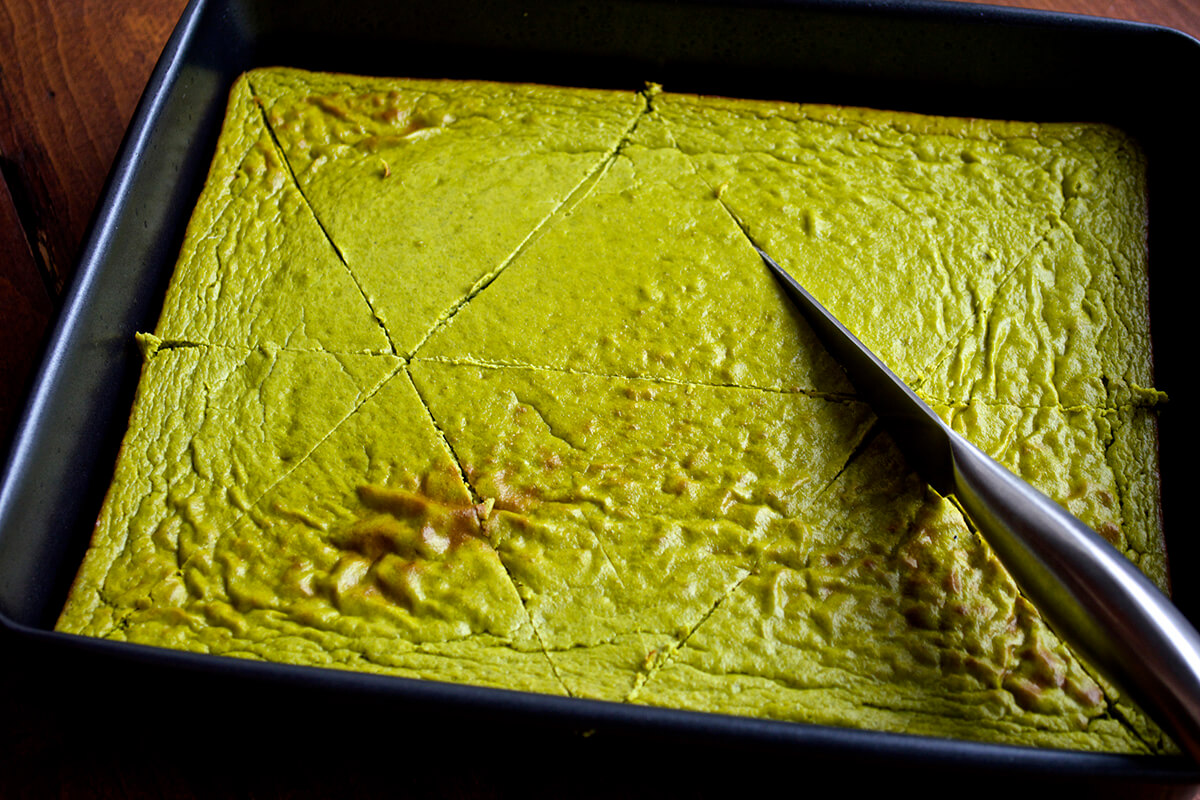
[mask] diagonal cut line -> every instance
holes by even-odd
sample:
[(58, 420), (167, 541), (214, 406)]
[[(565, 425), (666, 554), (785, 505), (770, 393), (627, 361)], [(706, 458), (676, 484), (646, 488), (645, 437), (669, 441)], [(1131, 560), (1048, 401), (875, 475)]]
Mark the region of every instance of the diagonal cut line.
[(301, 457), (295, 460), (291, 467), (281, 474), (268, 486), (254, 497), (247, 499), (246, 508), (241, 511), (230, 525), (220, 530), (217, 537), (219, 539), (235, 529), (244, 518), (250, 515), (255, 506), (276, 487), (312, 458), (314, 452), (332, 436), (403, 369), (405, 365), (401, 363), (375, 385), (339, 420), (318, 440), (312, 444)]
[[(476, 489), (470, 481), (461, 459), (438, 422), (428, 402), (413, 379), (407, 363), (403, 368), (404, 375), (424, 408), (432, 426), (439, 436), (447, 452), (455, 463), (458, 472), (474, 503), (481, 503), (481, 498)], [(573, 696), (558, 670), (539, 629), (535, 623), (527, 605), (508, 566), (497, 550), (497, 558), (503, 568), (515, 594), (519, 598), (527, 620), (556, 679), (567, 696)]]
[[(727, 586), (725, 591), (685, 634), (676, 641), (672, 646), (640, 679), (624, 700), (632, 701), (640, 690), (660, 671), (671, 663), (677, 652), (684, 648), (692, 637), (731, 595), (736, 592), (746, 580), (757, 572), (758, 564), (747, 569), (741, 577)], [(865, 444), (872, 436), (874, 429), (873, 424), (861, 432), (859, 440), (852, 445), (843, 462), (833, 476), (821, 487), (809, 497), (807, 502), (789, 519), (800, 519), (813, 502), (833, 486), (853, 461), (865, 448)], [(783, 538), (783, 533), (765, 544), (763, 551), (768, 550)]]
[(392, 355), (398, 355), (398, 351), (387, 327), (364, 288), (351, 268), (344, 254), (332, 237), (315, 210), (303, 189), (269, 119), (265, 108), (257, 100), (257, 92), (251, 84), (250, 88), (258, 105), (264, 125), (271, 139), (276, 153), (286, 168), (294, 186), (302, 199), (306, 207), (357, 288), (371, 313), (388, 341)]
[[(1001, 288), (1006, 285), (1021, 268), (1048, 240), (1050, 235), (1057, 228), (1057, 223), (1052, 219), (1032, 242), (1026, 251), (996, 283), (996, 291), (986, 306), (979, 312), (985, 317), (998, 298)], [(754, 571), (751, 571), (722, 597), (713, 607), (651, 670), (626, 699), (633, 699), (637, 692), (663, 668), (671, 662), (675, 655), (714, 612)], [(923, 371), (923, 377), (914, 385), (914, 389), (926, 381), (934, 369), (953, 353), (955, 348), (966, 334), (970, 326), (964, 322), (955, 333), (948, 337), (941, 351)], [(1105, 697), (1110, 718), (1120, 721), (1135, 737), (1145, 743), (1146, 739), (1130, 721), (1119, 705), (1109, 698), (1107, 691)], [(720, 198), (719, 193), (714, 190), (715, 196), (748, 241), (754, 244), (745, 225)], [(864, 448), (861, 442), (834, 478), (821, 491), (827, 491)], [(1077, 659), (1083, 668), (1095, 677), (1090, 668), (1083, 659)], [(964, 519), (972, 531), (976, 529), (965, 514)], [(1049, 407), (1063, 407), (1061, 403), (1056, 403)], [(1021, 596), (1028, 600), (1024, 592), (1018, 589)], [(986, 548), (986, 539), (981, 538)]]
[[(1052, 220), (1035, 239), (1028, 249), (996, 283), (994, 292), (988, 303), (978, 310), (978, 318), (986, 318), (999, 298), (1001, 291), (1021, 268), (1049, 239), (1051, 233), (1060, 226)], [(935, 370), (947, 359), (951, 357), (966, 335), (970, 327), (970, 322), (963, 322), (955, 333), (947, 337), (942, 349), (930, 362), (922, 372), (922, 376), (913, 385), (914, 390), (927, 382)]]
[(642, 119), (650, 113), (650, 90), (642, 91), (643, 106), (613, 144), (581, 180), (523, 239), (516, 247), (494, 270), (480, 278), (464, 296), (454, 303), (430, 329), (412, 351), (414, 358), (428, 340), (450, 323), (460, 310), (495, 281), (503, 272), (525, 252), (559, 219), (572, 211), (607, 174), (636, 130)]
[(480, 503), (482, 499), (471, 482), (461, 459), (438, 422), (428, 402), (413, 379), (408, 365), (406, 364), (403, 369), (405, 376), (425, 410), (431, 424), (438, 435), (447, 452), (454, 462), (463, 483), (467, 488), (474, 503)]
[[(986, 316), (999, 296), (1001, 290), (1044, 243), (1048, 241), (1050, 234), (1060, 225), (1053, 219), (1048, 221), (1042, 231), (1037, 235), (1023, 255), (996, 281), (994, 293), (988, 304), (979, 310), (979, 316)], [(968, 322), (963, 322), (953, 334), (948, 335), (941, 349), (920, 372), (920, 376), (910, 385), (915, 390), (928, 381), (929, 377), (938, 366), (951, 356), (971, 326)], [(747, 225), (725, 202), (721, 197), (721, 187), (714, 187), (693, 167), (693, 173), (708, 185), (717, 201), (745, 238), (755, 249), (760, 249), (751, 236)], [(688, 158), (688, 164), (692, 161), (691, 155), (684, 153)], [(1061, 406), (1058, 402), (1049, 407)]]

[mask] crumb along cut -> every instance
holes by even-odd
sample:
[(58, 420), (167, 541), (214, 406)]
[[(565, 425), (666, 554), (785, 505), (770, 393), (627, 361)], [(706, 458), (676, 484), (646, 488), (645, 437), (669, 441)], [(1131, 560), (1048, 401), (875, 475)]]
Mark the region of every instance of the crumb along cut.
[(139, 335), (145, 365), (111, 486), (58, 630), (203, 653), (630, 703), (1027, 745), (1134, 753), (1170, 752), (1171, 742), (1049, 630), (954, 504), (916, 478), (780, 290), (750, 242), (785, 266), (960, 432), (1085, 521), (1166, 589), (1167, 569), (1159, 512), (1155, 405), (1147, 308), (1145, 166), (1136, 143), (1107, 125), (984, 121), (777, 102), (463, 81), (380, 79), (263, 68), (236, 81), (210, 174), (192, 217), (156, 330)]

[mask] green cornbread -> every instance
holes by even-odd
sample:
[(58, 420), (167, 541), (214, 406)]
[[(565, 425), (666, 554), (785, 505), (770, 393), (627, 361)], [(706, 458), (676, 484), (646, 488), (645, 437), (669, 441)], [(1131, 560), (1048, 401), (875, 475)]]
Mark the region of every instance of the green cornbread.
[[(558, 209), (579, 185), (608, 161), (646, 104), (640, 95), (473, 82), (371, 80), (276, 70), (251, 73), (248, 81), (304, 197), (357, 280), (364, 296), (400, 354), (411, 355), (439, 321), (505, 264), (510, 255)], [(400, 264), (406, 277), (397, 281)]]
[[(355, 280), (316, 220), (279, 150), (245, 81), (237, 83), (231, 95), (225, 135), (221, 137), (210, 175), (193, 216), (155, 334), (163, 340), (246, 347), (269, 344), (291, 349), (339, 352), (392, 352), (387, 336), (362, 298)], [(314, 297), (326, 297), (325, 303), (312, 303)]]
[(644, 377), (703, 384), (850, 392), (843, 374), (816, 341), (731, 216), (682, 152), (669, 146), (660, 120), (643, 120), (591, 191), (536, 240), (480, 295), (430, 338), (417, 356), (510, 365), (529, 365), (626, 377)]
[(164, 347), (154, 339), (146, 349), (147, 359), (128, 431), (84, 567), (76, 581), (60, 624), (64, 629), (120, 639), (134, 611), (169, 612), (195, 592), (193, 566), (212, 567), (214, 541), (271, 486), (306, 461), (315, 447), (401, 365), (395, 357), (284, 351), (273, 347), (250, 350), (202, 345)]
[(571, 695), (624, 700), (657, 663), (697, 627), (715, 604), (753, 569), (763, 549), (780, 537), (803, 542), (799, 513), (837, 475), (870, 422), (862, 405), (788, 393), (598, 377), (538, 369), (493, 369), (417, 361), (412, 368), (418, 387), (477, 492), (495, 500), (488, 532), (523, 598), (548, 654)]
[(1048, 629), (954, 507), (911, 476), (886, 436), (874, 440), (806, 514), (811, 537), (804, 547), (781, 541), (659, 672), (635, 695), (638, 702), (834, 724), (1072, 748), (1151, 752), (1163, 743), (1145, 737), (1146, 725), (1131, 709), (1129, 722), (1111, 712), (1100, 684)]
[(615, 701), (1018, 744), (1131, 753), (1171, 752), (1173, 745), (1051, 632), (957, 509), (914, 476), (756, 256), (751, 239), (787, 267), (962, 433), (1099, 531), (1165, 589), (1168, 573), (1159, 513), (1154, 387), (1147, 316), (1145, 168), (1135, 142), (1105, 126), (967, 120), (762, 101), (490, 83), (366, 78), (266, 68), (240, 78), (154, 334), (141, 337), (145, 362), (130, 424), (91, 544), (57, 627), (63, 631), (206, 653)]

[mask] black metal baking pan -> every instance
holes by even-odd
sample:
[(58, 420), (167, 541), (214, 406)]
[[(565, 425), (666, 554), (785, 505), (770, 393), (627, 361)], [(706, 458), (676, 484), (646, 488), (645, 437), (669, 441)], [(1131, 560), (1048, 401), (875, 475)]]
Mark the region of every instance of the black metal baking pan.
[[(388, 0), (192, 0), (155, 69), (113, 168), (26, 411), (9, 451), (0, 493), (0, 625), (18, 656), (38, 657), (61, 673), (87, 674), (89, 692), (120, 695), (122, 714), (147, 713), (164, 691), (236, 705), (275, 703), (276, 712), (302, 699), (310, 719), (364, 706), (492, 730), (520, 725), (533, 736), (589, 733), (584, 751), (627, 762), (647, 745), (756, 758), (756, 770), (812, 765), (840, 771), (844, 782), (969, 776), (975, 788), (1027, 780), (1079, 783), (1110, 791), (1150, 785), (1163, 794), (1191, 793), (1200, 782), (1200, 769), (1179, 759), (1127, 757), (1009, 747), (624, 706), (201, 656), (55, 634), (51, 629), (88, 540), (128, 417), (140, 364), (132, 334), (153, 328), (184, 230), (211, 158), (230, 84), (239, 73), (255, 66), (282, 65), (367, 74), (489, 79), (636, 89), (651, 80), (678, 91), (867, 106), (941, 114), (1036, 120), (1103, 120), (1125, 129), (1141, 142), (1149, 160), (1151, 307), (1158, 386), (1172, 396), (1159, 421), (1164, 514), (1177, 604), (1200, 624), (1200, 586), (1186, 579), (1200, 556), (1188, 523), (1198, 441), (1191, 376), (1195, 335), (1191, 270), (1200, 163), (1192, 153), (1200, 108), (1189, 94), (1200, 81), (1200, 42), (1170, 29), (1082, 17), (935, 2), (662, 0), (446, 0), (399, 3)], [(879, 769), (843, 769), (866, 760)]]

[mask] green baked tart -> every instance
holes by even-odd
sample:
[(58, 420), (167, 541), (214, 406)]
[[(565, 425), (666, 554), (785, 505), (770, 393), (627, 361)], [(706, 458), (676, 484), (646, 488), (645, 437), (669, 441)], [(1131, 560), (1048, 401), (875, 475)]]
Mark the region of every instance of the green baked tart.
[(127, 433), (92, 542), (57, 627), (62, 631), (205, 653), (631, 703), (1028, 745), (1132, 753), (1171, 752), (1172, 744), (1053, 634), (950, 499), (939, 496), (910, 471), (760, 262), (750, 237), (790, 270), (961, 432), (1111, 540), (1165, 590), (1168, 578), (1159, 511), (1153, 379), (1147, 314), (1145, 167), (1136, 143), (1109, 126), (968, 120), (788, 103), (478, 82), (384, 79), (263, 68), (237, 81), (208, 181), (196, 206), (157, 329), (140, 337), (145, 364)]

